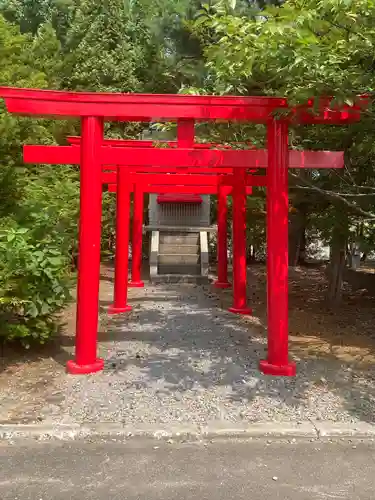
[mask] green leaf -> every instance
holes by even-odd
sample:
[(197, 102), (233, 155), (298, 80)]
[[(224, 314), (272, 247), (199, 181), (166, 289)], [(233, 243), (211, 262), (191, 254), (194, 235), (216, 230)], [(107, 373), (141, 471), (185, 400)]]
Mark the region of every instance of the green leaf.
[(37, 317), (39, 312), (37, 307), (36, 304), (32, 303), (28, 305), (27, 311), (28, 315), (29, 315), (34, 318)]
[(40, 314), (45, 315), (49, 313), (50, 309), (49, 305), (45, 302), (44, 304), (43, 302), (40, 312)]
[(54, 248), (50, 249), (49, 248), (49, 253), (53, 255), (57, 255), (59, 256), (61, 255), (61, 251), (56, 249), (52, 249)]
[(64, 262), (62, 257), (47, 257), (48, 262), (54, 266), (61, 266), (63, 263)]

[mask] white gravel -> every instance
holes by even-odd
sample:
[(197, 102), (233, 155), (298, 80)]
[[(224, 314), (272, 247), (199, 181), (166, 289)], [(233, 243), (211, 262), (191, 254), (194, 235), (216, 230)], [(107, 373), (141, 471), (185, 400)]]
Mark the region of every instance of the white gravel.
[(100, 343), (100, 355), (106, 359), (105, 372), (84, 377), (66, 376), (63, 403), (53, 419), (60, 422), (121, 422), (128, 425), (147, 424), (197, 424), (275, 421), (327, 420), (344, 422), (375, 421), (375, 373), (358, 374), (332, 360), (299, 361), (297, 378), (282, 378), (266, 377), (258, 372), (258, 363), (265, 355), (266, 340), (258, 334), (251, 335), (249, 328), (240, 318), (217, 308), (217, 299), (208, 293), (209, 288), (184, 284), (148, 286), (142, 290), (131, 290), (134, 312), (112, 320), (108, 337), (115, 340)]

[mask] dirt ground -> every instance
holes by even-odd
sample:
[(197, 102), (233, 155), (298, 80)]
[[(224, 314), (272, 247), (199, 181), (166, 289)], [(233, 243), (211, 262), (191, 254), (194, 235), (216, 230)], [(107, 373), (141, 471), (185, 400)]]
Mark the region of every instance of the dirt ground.
[[(289, 304), (290, 317), (289, 324), (291, 353), (298, 359), (315, 358), (335, 359), (355, 369), (365, 370), (375, 363), (375, 298), (363, 291), (351, 292), (350, 287), (346, 286), (342, 305), (336, 310), (329, 310), (325, 300), (325, 277), (323, 268), (296, 268), (289, 272), (290, 291)], [(24, 351), (6, 345), (0, 353), (0, 423), (39, 421), (45, 405), (58, 405), (62, 398), (61, 385), (66, 362), (74, 351), (75, 306), (73, 302), (61, 315), (62, 325), (60, 335), (46, 346)], [(249, 302), (253, 309), (253, 316), (241, 319), (249, 324), (249, 331), (255, 327), (266, 335), (266, 274), (264, 265), (254, 265), (249, 268)], [(113, 269), (103, 265), (101, 287), (101, 308), (100, 335), (108, 335), (105, 308), (108, 304), (103, 302), (103, 297), (107, 297), (113, 286)], [(231, 290), (218, 292), (222, 307), (228, 307), (231, 302)], [(141, 292), (130, 289), (129, 297), (131, 302), (132, 296)], [(371, 267), (364, 272), (374, 272)]]
[[(326, 302), (326, 278), (323, 266), (306, 268), (298, 267), (289, 271), (289, 328), (291, 353), (300, 358), (331, 357), (353, 365), (358, 368), (363, 369), (375, 363), (375, 298), (365, 290), (352, 291), (350, 286), (345, 282), (342, 303), (337, 309), (331, 309)], [(266, 302), (266, 271), (264, 266), (260, 265), (249, 266), (248, 280), (249, 284), (249, 302), (253, 310), (253, 316), (242, 319), (265, 332), (267, 315)], [(228, 307), (231, 301), (231, 290), (221, 291), (221, 301), (222, 307)], [(360, 272), (375, 273), (374, 267), (366, 265)]]

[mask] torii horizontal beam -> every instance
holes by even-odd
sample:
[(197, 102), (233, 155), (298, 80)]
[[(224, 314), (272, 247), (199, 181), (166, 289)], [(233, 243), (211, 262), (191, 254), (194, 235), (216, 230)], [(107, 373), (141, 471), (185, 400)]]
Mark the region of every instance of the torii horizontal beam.
[[(189, 174), (196, 175), (204, 174), (208, 176), (213, 175), (227, 175), (233, 174), (233, 168), (225, 167), (171, 167), (149, 166), (145, 167), (139, 166), (134, 167), (132, 166), (122, 166), (118, 167), (127, 169), (128, 173), (145, 174), (180, 174), (185, 175)], [(117, 166), (113, 166), (105, 165), (103, 168), (103, 172), (108, 173), (116, 173), (118, 168)], [(248, 169), (247, 168), (248, 172), (256, 171), (258, 169)]]
[[(156, 194), (189, 194), (212, 195), (216, 195), (218, 192), (218, 186), (192, 186), (194, 185), (188, 186), (160, 185), (151, 185), (145, 184), (140, 186), (142, 191), (145, 193)], [(233, 186), (224, 186), (224, 193), (229, 196), (231, 196), (233, 192)], [(117, 183), (108, 184), (108, 192), (117, 192)], [(252, 195), (252, 187), (247, 185), (246, 190), (247, 195)], [(129, 189), (132, 191), (135, 189), (133, 187)]]
[[(290, 107), (286, 98), (274, 97), (207, 96), (179, 95), (165, 95), (75, 92), (5, 87), (0, 87), (0, 97), (4, 97), (8, 112), (29, 116), (52, 116), (56, 118), (81, 117), (95, 116), (110, 120), (131, 121), (169, 121), (179, 119), (239, 121), (251, 121), (257, 123), (266, 123), (275, 112), (281, 110), (286, 111), (290, 119), (295, 118), (300, 124), (328, 123), (340, 125), (359, 121), (361, 110), (368, 104), (368, 98), (364, 96), (357, 97), (353, 106), (343, 105), (339, 108), (332, 105), (333, 98), (328, 97), (319, 99), (315, 107), (313, 98), (302, 106)], [(314, 108), (319, 112), (315, 114), (309, 112)]]
[[(193, 168), (198, 167), (223, 167), (232, 168), (237, 167), (260, 168), (267, 168), (268, 162), (268, 154), (266, 150), (199, 150), (188, 148), (181, 149), (163, 148), (126, 148), (102, 146), (100, 150), (100, 161), (102, 165), (124, 165), (144, 167), (156, 165), (169, 168), (176, 168), (176, 165)], [(61, 164), (80, 164), (80, 146), (63, 146), (25, 145), (23, 149), (24, 153), (24, 161), (28, 163)], [(330, 168), (342, 168), (344, 164), (344, 152), (312, 151), (304, 151), (290, 150), (289, 155), (289, 168), (308, 168), (313, 169)]]
[[(233, 175), (200, 175), (190, 174), (182, 175), (174, 173), (170, 175), (165, 174), (129, 173), (128, 178), (128, 183), (140, 183), (141, 185), (166, 186), (195, 186), (204, 187), (209, 186), (218, 188), (219, 184), (231, 186), (233, 185)], [(246, 179), (246, 185), (251, 186), (266, 186), (266, 176), (256, 176), (248, 175)], [(112, 173), (102, 172), (102, 182), (105, 183), (112, 184), (117, 182), (117, 173)]]

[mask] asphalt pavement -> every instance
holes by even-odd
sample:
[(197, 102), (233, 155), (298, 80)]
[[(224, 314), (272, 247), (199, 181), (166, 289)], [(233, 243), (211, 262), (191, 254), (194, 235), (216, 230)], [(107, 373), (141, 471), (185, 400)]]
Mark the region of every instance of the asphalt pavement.
[(0, 500), (172, 500), (343, 500), (373, 500), (375, 488), (375, 446), (373, 442), (338, 441), (332, 442), (310, 441), (274, 441), (259, 440), (241, 441), (237, 440), (193, 443), (181, 443), (147, 440), (122, 440), (111, 437), (106, 439), (92, 438), (77, 441), (17, 442), (0, 444)]

